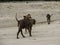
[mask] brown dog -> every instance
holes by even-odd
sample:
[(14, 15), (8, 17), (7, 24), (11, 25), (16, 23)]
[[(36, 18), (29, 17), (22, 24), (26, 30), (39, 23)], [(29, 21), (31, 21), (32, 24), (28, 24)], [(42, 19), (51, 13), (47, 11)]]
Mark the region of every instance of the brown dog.
[(23, 28), (28, 29), (30, 37), (31, 35), (32, 37), (31, 32), (33, 24), (35, 24), (36, 20), (35, 22), (35, 19), (28, 19), (25, 15), (24, 17), (23, 15), (24, 19), (20, 20), (17, 19), (17, 15), (16, 16), (16, 20), (17, 20), (19, 29), (17, 33), (17, 39), (19, 39), (18, 34), (19, 36), (20, 31), (21, 33), (21, 34), (25, 39), (25, 36), (23, 34), (22, 29), (25, 29)]

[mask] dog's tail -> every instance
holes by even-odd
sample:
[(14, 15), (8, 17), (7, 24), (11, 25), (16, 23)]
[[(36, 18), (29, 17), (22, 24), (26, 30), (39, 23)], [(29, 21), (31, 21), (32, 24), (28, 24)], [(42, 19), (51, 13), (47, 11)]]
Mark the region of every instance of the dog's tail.
[(19, 27), (20, 20), (18, 20), (17, 16), (17, 12), (15, 17), (16, 19), (16, 20), (18, 23), (17, 27), (18, 25)]
[(19, 21), (17, 17), (17, 12), (15, 17), (17, 22)]

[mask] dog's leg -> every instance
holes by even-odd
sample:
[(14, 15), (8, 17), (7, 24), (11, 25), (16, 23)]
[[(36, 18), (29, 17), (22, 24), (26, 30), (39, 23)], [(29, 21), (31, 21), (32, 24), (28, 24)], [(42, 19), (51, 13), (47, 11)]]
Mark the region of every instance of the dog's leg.
[(21, 34), (23, 37), (24, 38), (26, 37), (24, 36), (21, 28)]
[(27, 29), (25, 27), (25, 34), (27, 34)]
[(29, 31), (30, 38), (32, 36), (31, 33), (32, 28), (30, 27), (28, 31)]
[(21, 30), (19, 29), (17, 33), (17, 39), (19, 39), (19, 37), (18, 36)]
[(48, 18), (48, 24), (50, 24), (50, 20)]

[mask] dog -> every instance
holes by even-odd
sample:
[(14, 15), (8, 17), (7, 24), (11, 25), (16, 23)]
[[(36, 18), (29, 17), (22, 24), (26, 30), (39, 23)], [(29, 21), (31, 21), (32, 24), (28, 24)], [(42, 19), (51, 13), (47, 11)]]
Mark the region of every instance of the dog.
[(19, 28), (17, 34), (17, 39), (19, 39), (18, 34), (19, 36), (20, 31), (23, 38), (25, 38), (25, 36), (23, 34), (22, 29), (28, 29), (29, 35), (31, 38), (32, 34), (31, 33), (32, 27), (36, 22), (36, 20), (34, 19), (30, 19), (25, 16), (22, 16), (25, 18), (20, 20), (17, 19), (17, 14), (16, 16), (16, 21), (18, 22), (18, 26)]

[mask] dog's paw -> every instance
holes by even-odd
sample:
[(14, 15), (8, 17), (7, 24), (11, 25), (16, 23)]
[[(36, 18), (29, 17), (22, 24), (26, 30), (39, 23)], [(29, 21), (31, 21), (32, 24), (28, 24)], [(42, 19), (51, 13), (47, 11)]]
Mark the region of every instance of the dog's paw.
[(22, 37), (25, 38), (25, 36)]
[(29, 36), (32, 37), (32, 35)]
[(19, 37), (16, 38), (19, 39)]

